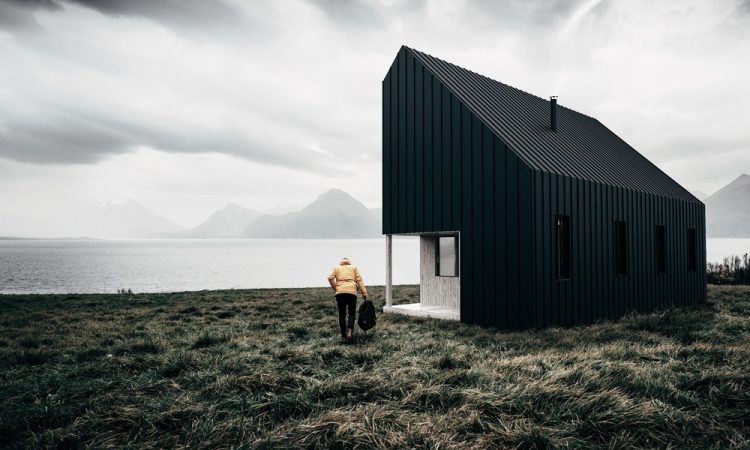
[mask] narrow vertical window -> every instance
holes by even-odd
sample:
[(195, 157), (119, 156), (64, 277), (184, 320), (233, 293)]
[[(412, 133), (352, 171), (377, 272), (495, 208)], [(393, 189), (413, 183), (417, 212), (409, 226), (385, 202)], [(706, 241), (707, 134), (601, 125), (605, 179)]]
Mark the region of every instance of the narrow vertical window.
[(569, 216), (556, 216), (556, 228), (557, 250), (557, 279), (569, 279), (571, 275), (571, 245), (570, 220)]
[(615, 257), (616, 273), (619, 275), (627, 275), (627, 242), (626, 223), (621, 221), (615, 221)]
[(691, 228), (687, 230), (688, 248), (687, 254), (688, 258), (688, 271), (697, 271), (697, 235), (695, 229)]
[(665, 227), (661, 225), (657, 225), (655, 228), (655, 245), (656, 267), (656, 272), (661, 274), (666, 273), (666, 234)]
[(458, 260), (458, 240), (456, 236), (442, 236), (437, 238), (437, 244), (436, 248), (437, 254), (436, 260), (437, 264), (436, 271), (437, 276), (443, 276), (456, 277), (459, 273)]

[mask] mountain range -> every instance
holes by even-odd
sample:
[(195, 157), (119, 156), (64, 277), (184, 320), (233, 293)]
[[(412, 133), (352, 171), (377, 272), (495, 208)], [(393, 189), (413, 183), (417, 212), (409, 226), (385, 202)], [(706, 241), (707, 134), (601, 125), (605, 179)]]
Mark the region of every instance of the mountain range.
[(254, 238), (357, 238), (376, 237), (381, 235), (381, 217), (379, 210), (371, 210), (344, 191), (337, 189), (331, 189), (320, 196), (313, 202), (301, 210), (278, 216), (264, 215), (250, 222), (243, 232), (243, 237)]
[(331, 189), (300, 210), (283, 214), (266, 214), (231, 203), (210, 215), (205, 221), (190, 229), (184, 229), (135, 201), (131, 199), (116, 200), (87, 208), (77, 213), (84, 225), (65, 231), (64, 235), (71, 235), (113, 239), (138, 238), (184, 238), (205, 239), (238, 238), (366, 238), (381, 236), (382, 209), (370, 209), (347, 193), (339, 189)]
[(190, 229), (175, 233), (170, 237), (193, 238), (233, 238), (242, 237), (246, 228), (256, 219), (262, 214), (257, 211), (242, 207), (233, 203), (230, 203), (222, 209), (212, 214), (207, 220), (195, 227)]
[[(231, 203), (210, 215), (205, 221), (190, 229), (185, 229), (131, 199), (122, 199), (88, 207), (74, 212), (79, 223), (72, 225), (60, 220), (56, 236), (84, 236), (94, 238), (125, 239), (142, 238), (190, 238), (201, 239), (224, 238), (365, 238), (381, 236), (382, 208), (370, 209), (347, 193), (339, 189), (331, 189), (300, 210), (281, 214), (267, 214)], [(742, 174), (730, 183), (709, 196), (697, 191), (693, 193), (706, 204), (707, 237), (750, 237), (750, 175)]]
[(731, 237), (735, 238), (750, 237), (750, 175), (742, 174), (730, 183), (708, 197), (704, 201), (706, 208), (706, 224), (708, 237)]

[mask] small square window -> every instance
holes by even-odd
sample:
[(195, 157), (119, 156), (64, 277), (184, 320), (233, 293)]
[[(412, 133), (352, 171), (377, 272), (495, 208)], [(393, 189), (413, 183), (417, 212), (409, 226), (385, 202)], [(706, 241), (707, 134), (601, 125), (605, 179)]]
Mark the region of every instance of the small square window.
[(437, 238), (437, 259), (436, 257), (437, 264), (436, 271), (438, 276), (456, 277), (459, 273), (458, 259), (458, 240), (456, 236), (441, 236)]

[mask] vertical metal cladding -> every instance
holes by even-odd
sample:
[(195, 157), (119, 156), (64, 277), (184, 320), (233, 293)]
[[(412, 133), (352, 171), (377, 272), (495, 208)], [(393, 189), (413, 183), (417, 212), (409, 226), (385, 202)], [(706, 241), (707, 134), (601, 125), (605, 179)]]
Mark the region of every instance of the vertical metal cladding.
[[(437, 74), (404, 46), (383, 81), (383, 234), (460, 232), (461, 320), (467, 322), (513, 329), (584, 323), (619, 316), (631, 310), (646, 310), (669, 305), (686, 305), (705, 301), (705, 211), (702, 203), (617, 185), (540, 169), (566, 163), (551, 159), (532, 168), (485, 121), (495, 113), (485, 110), (485, 120), (441, 80), (456, 74)], [(571, 241), (570, 279), (556, 279), (555, 215), (569, 216)], [(614, 221), (625, 221), (627, 234), (628, 269), (626, 275), (615, 275)], [(667, 238), (667, 273), (656, 273), (654, 226), (665, 225)], [(688, 271), (687, 228), (694, 228), (698, 239), (697, 254), (699, 271)], [(468, 84), (463, 96), (482, 95)], [(523, 133), (523, 117), (517, 117), (519, 133)], [(556, 134), (575, 132), (567, 126)], [(654, 182), (645, 179), (638, 182), (647, 185)], [(627, 156), (641, 165), (636, 156)]]

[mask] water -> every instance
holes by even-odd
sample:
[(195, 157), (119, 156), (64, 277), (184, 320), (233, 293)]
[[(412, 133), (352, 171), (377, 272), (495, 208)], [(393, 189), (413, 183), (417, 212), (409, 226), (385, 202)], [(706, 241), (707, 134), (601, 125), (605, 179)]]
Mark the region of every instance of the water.
[[(253, 239), (227, 240), (124, 240), (102, 241), (70, 240), (0, 240), (0, 293), (113, 293), (119, 288), (131, 289), (135, 292), (161, 292), (209, 289), (307, 287), (327, 286), (328, 271), (345, 255), (361, 268), (366, 284), (382, 286), (385, 282), (385, 240), (381, 239), (322, 240), (306, 239), (297, 240)], [(393, 238), (394, 284), (419, 284), (419, 238)]]
[[(211, 289), (303, 287), (326, 286), (325, 278), (329, 269), (343, 256), (351, 258), (361, 269), (367, 284), (380, 285), (385, 283), (384, 239), (322, 240), (145, 240), (101, 241), (67, 240), (36, 240), (0, 241), (0, 293), (113, 293), (119, 288), (128, 288), (136, 292), (160, 292)], [(419, 238), (398, 238), (394, 239), (394, 284), (417, 284), (419, 280)], [(726, 256), (750, 253), (750, 239), (712, 239), (707, 239), (707, 261), (720, 262)]]

